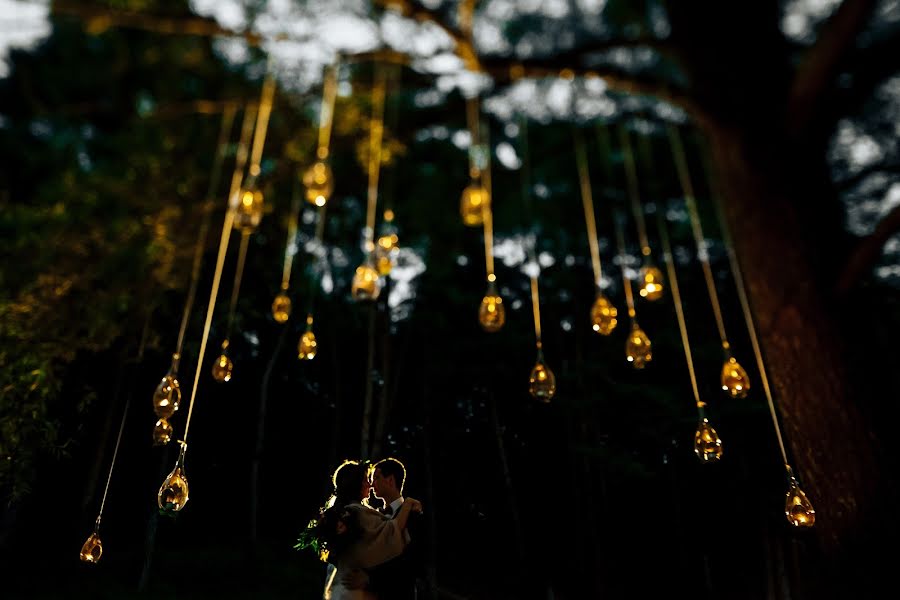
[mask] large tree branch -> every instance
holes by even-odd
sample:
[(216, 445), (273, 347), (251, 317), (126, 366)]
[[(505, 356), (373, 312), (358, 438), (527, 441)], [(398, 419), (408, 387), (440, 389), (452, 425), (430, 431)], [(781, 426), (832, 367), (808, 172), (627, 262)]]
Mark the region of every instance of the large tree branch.
[(807, 52), (795, 75), (788, 101), (787, 126), (795, 137), (799, 137), (814, 118), (817, 102), (832, 83), (843, 61), (863, 27), (867, 24), (876, 5), (876, 0), (845, 0), (824, 26), (815, 43)]
[(845, 296), (872, 266), (881, 255), (884, 246), (888, 239), (900, 230), (900, 206), (897, 206), (880, 221), (873, 233), (861, 240), (847, 262), (838, 280), (836, 287), (837, 296)]

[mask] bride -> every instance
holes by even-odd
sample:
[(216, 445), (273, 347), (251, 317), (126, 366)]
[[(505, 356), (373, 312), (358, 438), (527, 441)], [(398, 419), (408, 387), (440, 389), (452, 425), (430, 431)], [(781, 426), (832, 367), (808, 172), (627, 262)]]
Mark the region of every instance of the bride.
[(369, 579), (367, 570), (400, 555), (406, 546), (406, 537), (404, 533), (410, 512), (421, 512), (422, 506), (418, 499), (406, 498), (393, 520), (361, 503), (369, 494), (370, 486), (367, 467), (354, 461), (347, 461), (338, 468), (332, 479), (334, 484), (333, 504), (323, 512), (314, 527), (314, 534), (320, 546), (327, 550), (327, 560), (330, 564), (324, 598), (332, 600), (377, 600), (376, 595), (366, 589)]

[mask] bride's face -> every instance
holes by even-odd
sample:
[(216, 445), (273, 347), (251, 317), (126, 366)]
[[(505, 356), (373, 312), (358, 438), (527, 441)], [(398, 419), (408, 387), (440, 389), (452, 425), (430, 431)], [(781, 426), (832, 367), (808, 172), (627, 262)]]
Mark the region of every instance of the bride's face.
[(369, 496), (369, 492), (371, 485), (369, 481), (367, 476), (364, 475), (361, 482), (360, 497), (361, 500), (366, 498)]

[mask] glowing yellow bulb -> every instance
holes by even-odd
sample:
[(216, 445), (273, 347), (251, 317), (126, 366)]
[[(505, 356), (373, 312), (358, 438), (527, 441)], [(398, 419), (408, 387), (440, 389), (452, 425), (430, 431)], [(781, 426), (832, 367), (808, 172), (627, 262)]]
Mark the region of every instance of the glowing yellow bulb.
[(333, 192), (333, 174), (328, 164), (322, 161), (315, 163), (304, 172), (302, 176), (302, 180), (306, 190), (306, 199), (310, 203), (320, 207), (325, 205), (330, 198)]
[(285, 323), (289, 318), (291, 313), (292, 305), (290, 298), (284, 293), (280, 293), (274, 298), (271, 308), (274, 320), (278, 323)]
[(715, 430), (704, 416), (700, 422), (697, 430), (695, 434), (694, 445), (694, 450), (701, 462), (706, 463), (714, 462), (720, 459), (723, 453), (722, 442)]
[(664, 284), (662, 272), (657, 268), (653, 266), (645, 266), (641, 268), (639, 275), (641, 283), (639, 294), (648, 300), (653, 301), (660, 299), (663, 295), (664, 291)]
[(155, 424), (152, 437), (153, 437), (153, 445), (167, 445), (171, 440), (173, 432), (173, 428), (166, 418), (161, 418)]
[(617, 324), (617, 309), (602, 293), (598, 293), (590, 313), (593, 330), (602, 335), (609, 335), (615, 328)]
[(221, 383), (230, 381), (233, 374), (233, 361), (223, 352), (216, 360), (212, 368), (212, 376), (215, 381)]
[(298, 344), (298, 358), (302, 360), (312, 360), (315, 358), (317, 351), (317, 340), (312, 330), (308, 330), (302, 334)]
[(723, 365), (721, 372), (721, 381), (722, 389), (733, 398), (745, 398), (750, 390), (750, 382), (747, 373), (734, 357), (729, 357)]
[(502, 297), (490, 288), (484, 297), (479, 308), (478, 318), (481, 326), (486, 332), (495, 332), (500, 330), (503, 326), (505, 322), (505, 310), (503, 304)]
[(464, 225), (473, 227), (482, 225), (484, 221), (484, 211), (490, 210), (490, 195), (484, 187), (478, 184), (473, 183), (464, 190), (461, 198), (460, 211)]
[(555, 375), (543, 361), (543, 357), (539, 356), (538, 360), (532, 370), (529, 379), (529, 393), (536, 399), (543, 402), (550, 402), (555, 395), (556, 387), (556, 382)]
[(102, 555), (102, 543), (96, 530), (87, 538), (80, 551), (80, 560), (85, 563), (96, 564), (100, 559)]
[(240, 201), (235, 209), (234, 222), (234, 227), (243, 232), (253, 232), (259, 225), (262, 218), (264, 207), (264, 198), (262, 192), (257, 189), (245, 189), (240, 192)]
[(153, 397), (153, 408), (156, 415), (162, 419), (168, 419), (179, 409), (181, 396), (180, 385), (176, 377), (171, 372), (166, 374), (156, 388)]
[(173, 470), (164, 481), (158, 493), (158, 507), (162, 510), (168, 512), (177, 512), (181, 510), (189, 499), (189, 491), (187, 479), (184, 466), (184, 461), (186, 446), (185, 442), (180, 442), (181, 448), (176, 464)]
[(369, 264), (365, 262), (356, 269), (352, 282), (352, 296), (356, 301), (376, 300), (380, 293), (380, 280), (378, 271)]
[(634, 323), (627, 339), (626, 344), (626, 358), (636, 370), (644, 368), (646, 364), (652, 360), (652, 345), (650, 339), (636, 323)]
[(388, 233), (378, 238), (375, 249), (376, 259), (376, 268), (380, 275), (385, 276), (391, 272), (393, 265), (393, 257), (399, 250), (399, 236), (395, 233)]
[(800, 528), (805, 528), (812, 527), (815, 522), (815, 510), (805, 494), (801, 489), (796, 479), (791, 475), (789, 489), (786, 495), (785, 514), (789, 523), (794, 526)]

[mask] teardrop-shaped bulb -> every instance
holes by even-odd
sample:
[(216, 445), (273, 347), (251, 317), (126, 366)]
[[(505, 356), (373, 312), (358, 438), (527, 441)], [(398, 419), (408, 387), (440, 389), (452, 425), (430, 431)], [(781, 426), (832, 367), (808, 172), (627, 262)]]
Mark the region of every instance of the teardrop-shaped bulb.
[(184, 442), (178, 442), (182, 445), (174, 468), (164, 481), (158, 493), (158, 507), (162, 510), (168, 512), (177, 512), (181, 510), (189, 499), (189, 491), (184, 464), (186, 445)]
[(180, 384), (174, 375), (171, 371), (164, 376), (154, 391), (153, 400), (153, 406), (154, 412), (160, 419), (168, 419), (179, 409), (181, 397)]
[(271, 311), (275, 321), (280, 324), (287, 322), (290, 316), (292, 307), (292, 303), (288, 295), (282, 292), (275, 297), (271, 306)]
[(605, 336), (610, 334), (615, 328), (617, 324), (617, 309), (603, 293), (598, 293), (592, 306), (590, 315), (592, 324), (592, 329), (596, 332)]
[(750, 382), (747, 373), (734, 357), (728, 357), (723, 366), (721, 372), (721, 381), (722, 389), (733, 398), (745, 398), (749, 392), (750, 386)]
[(317, 340), (312, 330), (307, 330), (302, 334), (298, 344), (298, 358), (301, 360), (312, 360), (315, 358), (317, 351)]
[(378, 271), (367, 262), (358, 267), (355, 272), (352, 282), (352, 295), (355, 301), (359, 301), (376, 300), (380, 293), (380, 277)]
[(790, 479), (790, 484), (789, 489), (786, 495), (785, 514), (789, 523), (794, 526), (800, 528), (805, 528), (812, 527), (815, 522), (815, 510), (805, 494), (801, 489), (796, 479), (792, 476)]
[(478, 315), (479, 322), (483, 330), (487, 332), (496, 332), (500, 330), (505, 323), (505, 311), (502, 298), (491, 285), (490, 286), (480, 305)]
[(714, 462), (718, 460), (722, 457), (723, 451), (722, 442), (714, 428), (709, 424), (708, 419), (704, 417), (700, 422), (694, 438), (694, 450), (701, 462), (706, 463)]
[(172, 440), (173, 428), (166, 418), (161, 418), (155, 424), (152, 437), (154, 445), (166, 445)]
[(636, 323), (634, 323), (626, 341), (626, 346), (625, 348), (627, 361), (630, 362), (635, 369), (640, 369), (644, 368), (646, 364), (652, 360), (652, 345), (650, 339)]
[(255, 188), (250, 189), (242, 189), (239, 193), (239, 199), (235, 209), (234, 220), (234, 227), (242, 232), (252, 232), (259, 226), (264, 212), (264, 198), (262, 192)]
[(484, 211), (490, 209), (490, 195), (482, 185), (473, 183), (464, 189), (461, 198), (460, 211), (463, 222), (466, 226), (475, 227), (483, 225), (484, 220)]
[(230, 381), (233, 373), (233, 361), (223, 352), (215, 361), (212, 368), (212, 376), (215, 381), (221, 383)]
[(663, 295), (664, 291), (664, 283), (662, 271), (653, 265), (646, 265), (639, 271), (639, 276), (641, 284), (639, 291), (640, 295), (648, 300), (653, 301), (660, 299)]
[(101, 558), (103, 549), (101, 540), (96, 530), (87, 538), (80, 551), (80, 560), (85, 563), (96, 564)]
[(551, 401), (555, 394), (556, 388), (556, 381), (555, 376), (548, 366), (544, 363), (543, 356), (539, 355), (538, 359), (530, 374), (529, 381), (529, 392), (531, 396), (540, 401), (547, 403)]
[(330, 197), (333, 192), (333, 175), (330, 167), (326, 162), (318, 161), (311, 166), (303, 173), (302, 178), (303, 183), (306, 190), (305, 194), (306, 200), (310, 203), (320, 207), (325, 206)]

